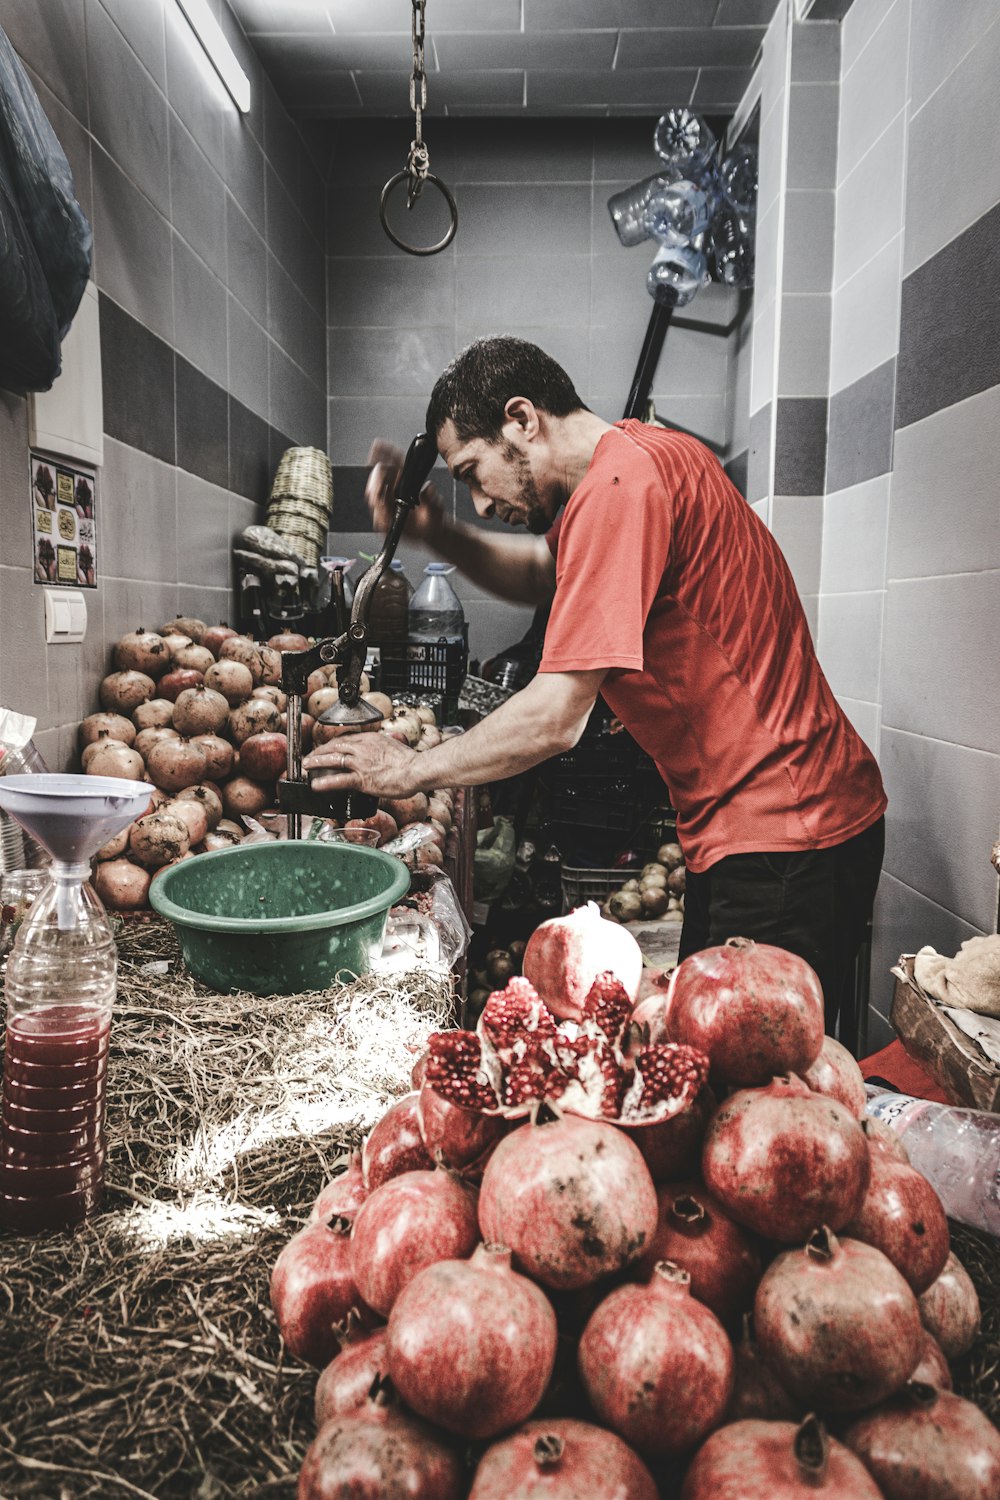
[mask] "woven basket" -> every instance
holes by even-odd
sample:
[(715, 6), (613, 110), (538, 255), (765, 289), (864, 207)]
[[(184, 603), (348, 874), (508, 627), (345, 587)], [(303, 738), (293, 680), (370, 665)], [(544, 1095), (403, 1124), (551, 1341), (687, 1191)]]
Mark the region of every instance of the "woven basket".
[(279, 462), (272, 485), (271, 501), (286, 497), (310, 502), (325, 509), (328, 517), (332, 506), (332, 473), (330, 461), (322, 450), (310, 447), (294, 447), (286, 450)]
[(327, 455), (317, 448), (296, 447), (287, 449), (279, 462), (272, 486), (266, 519), (267, 525), (290, 543), (308, 568), (316, 568), (321, 554), (325, 549), (331, 518), (333, 494), (331, 465)]

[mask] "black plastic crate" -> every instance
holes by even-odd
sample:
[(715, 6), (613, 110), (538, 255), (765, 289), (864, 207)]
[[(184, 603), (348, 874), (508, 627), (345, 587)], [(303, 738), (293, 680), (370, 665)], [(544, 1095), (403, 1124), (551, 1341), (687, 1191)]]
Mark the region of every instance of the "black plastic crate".
[(646, 822), (664, 798), (664, 785), (652, 761), (629, 770), (563, 773), (553, 780), (550, 790), (549, 815), (553, 822), (589, 828), (629, 833)]
[(380, 690), (390, 696), (395, 692), (425, 690), (440, 693), (444, 701), (444, 723), (455, 722), (458, 710), (458, 702), (468, 664), (467, 628), (464, 642), (414, 642), (382, 643), (379, 649), (378, 685)]

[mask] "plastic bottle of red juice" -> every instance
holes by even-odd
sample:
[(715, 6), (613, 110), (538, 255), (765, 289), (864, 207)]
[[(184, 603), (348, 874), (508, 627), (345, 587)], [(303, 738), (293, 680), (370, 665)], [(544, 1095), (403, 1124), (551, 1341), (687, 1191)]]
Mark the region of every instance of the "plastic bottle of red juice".
[(8, 961), (5, 984), (6, 1024), (0, 1138), (0, 1225), (26, 1233), (75, 1224), (100, 1207), (103, 1194), (105, 1149), (104, 1124), (109, 1032), (116, 987), (116, 948), (108, 920), (89, 882), (89, 865), (55, 865), (50, 882), (21, 927)]

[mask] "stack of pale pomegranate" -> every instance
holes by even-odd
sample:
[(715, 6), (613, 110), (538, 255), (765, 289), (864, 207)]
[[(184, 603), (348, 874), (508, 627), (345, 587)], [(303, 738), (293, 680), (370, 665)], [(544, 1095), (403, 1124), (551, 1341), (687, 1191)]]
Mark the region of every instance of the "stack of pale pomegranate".
[(823, 1031), (823, 999), (813, 970), (788, 952), (738, 939), (688, 959), (635, 1010), (642, 959), (632, 936), (589, 907), (542, 925), (527, 943), (521, 975), (490, 996), (475, 1032), (435, 1033), (414, 1069), (414, 1090), (393, 1105), (343, 1172), (321, 1190), (308, 1223), (284, 1248), (272, 1272), (271, 1301), (289, 1351), (321, 1369), (316, 1391), (317, 1434), (301, 1470), (298, 1499), (468, 1500), (783, 1500), (824, 1494), (835, 1500), (996, 1500), (1000, 1493), (1000, 1433), (976, 1406), (952, 1393), (949, 1362), (971, 1346), (980, 1314), (973, 1283), (950, 1251), (947, 1222), (933, 1187), (911, 1167), (892, 1132), (864, 1118), (865, 1088), (855, 1060)]
[[(159, 870), (193, 854), (233, 846), (246, 837), (245, 816), (257, 817), (275, 806), (275, 786), (287, 767), (286, 700), (281, 687), (281, 653), (308, 649), (309, 641), (299, 634), (276, 635), (264, 646), (224, 625), (210, 627), (198, 619), (180, 616), (157, 633), (139, 629), (124, 636), (114, 647), (115, 670), (100, 685), (101, 709), (80, 724), (81, 766), (88, 774), (150, 781), (155, 788), (148, 813), (110, 841), (96, 856), (95, 886), (107, 906), (123, 912), (147, 907), (150, 882)], [(453, 809), (453, 792), (445, 788), (432, 794), (385, 801), (367, 825), (376, 828), (382, 845), (411, 823), (424, 823), (426, 838), (412, 857), (417, 867), (441, 864)], [(441, 742), (432, 709), (396, 707), (362, 678), (362, 692), (385, 717), (380, 729), (421, 751)], [(338, 698), (335, 666), (312, 672), (301, 726), (304, 751), (335, 737), (336, 729), (315, 722)]]

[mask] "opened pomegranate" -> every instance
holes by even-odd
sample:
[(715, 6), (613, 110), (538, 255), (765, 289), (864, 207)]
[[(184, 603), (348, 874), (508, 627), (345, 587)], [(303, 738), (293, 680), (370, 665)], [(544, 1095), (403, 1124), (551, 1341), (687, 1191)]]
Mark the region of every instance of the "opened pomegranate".
[(533, 1420), (508, 1437), (490, 1446), (479, 1462), (468, 1500), (556, 1500), (657, 1500), (658, 1491), (652, 1476), (634, 1451), (616, 1435), (592, 1424), (567, 1418)]
[(880, 1401), (900, 1388), (918, 1362), (923, 1344), (918, 1303), (907, 1283), (883, 1253), (856, 1240), (837, 1240), (825, 1227), (811, 1235), (805, 1247), (781, 1253), (766, 1270), (757, 1291), (753, 1312), (757, 1343), (785, 1386), (804, 1401), (834, 1411), (855, 1412)]
[(672, 1261), (689, 1273), (691, 1295), (710, 1308), (723, 1323), (731, 1324), (750, 1308), (763, 1270), (761, 1246), (749, 1232), (734, 1222), (698, 1182), (681, 1182), (658, 1188), (659, 1219), (652, 1243), (635, 1270), (643, 1281), (652, 1278), (659, 1261)]
[(481, 1173), (491, 1152), (509, 1127), (504, 1119), (460, 1107), (444, 1098), (426, 1082), (420, 1089), (417, 1108), (417, 1115), (420, 1133), (424, 1145), (432, 1160), (454, 1169)]
[(645, 972), (640, 988), (640, 997), (633, 1011), (632, 1020), (640, 1032), (642, 1041), (654, 1044), (665, 1042), (670, 1039), (667, 1024), (668, 1007), (666, 990), (658, 986), (643, 996), (642, 987), (646, 982)]
[(848, 1049), (831, 1036), (824, 1036), (819, 1054), (810, 1067), (801, 1074), (803, 1081), (815, 1092), (834, 1098), (860, 1120), (864, 1115), (866, 1103), (865, 1081), (858, 1063)]
[(824, 1007), (822, 991), (815, 973), (803, 959), (782, 949), (735, 936), (722, 945), (690, 955), (676, 970), (670, 988), (668, 1029), (673, 1040), (695, 1046), (708, 1054), (714, 1072), (732, 1086), (765, 1085), (774, 1075), (805, 1072), (819, 1056), (824, 1034)]
[(548, 1287), (569, 1289), (587, 1286), (602, 1276), (620, 1270), (640, 1258), (655, 1232), (657, 1217), (656, 1191), (640, 1153), (623, 1132), (609, 1124), (566, 1114), (516, 1129), (500, 1142), (487, 1164), (480, 1195), (479, 1220), (485, 1240), (512, 1248), (516, 1267)]
[(315, 1415), (317, 1428), (333, 1417), (366, 1408), (373, 1384), (387, 1375), (386, 1347), (387, 1329), (383, 1327), (371, 1332), (351, 1315), (343, 1332), (339, 1334), (341, 1345), (340, 1351), (323, 1370), (318, 1379), (315, 1394)]
[(802, 1404), (786, 1389), (763, 1357), (753, 1336), (751, 1318), (744, 1314), (742, 1335), (734, 1350), (735, 1360), (733, 1389), (726, 1417), (727, 1423), (754, 1419), (769, 1421), (798, 1421), (803, 1414)]
[(501, 1246), (479, 1245), (469, 1260), (439, 1261), (418, 1273), (400, 1293), (389, 1317), (387, 1350), (389, 1375), (403, 1399), (415, 1412), (453, 1433), (475, 1439), (487, 1439), (526, 1420), (539, 1405), (553, 1371), (557, 1340), (556, 1316), (543, 1291), (511, 1268), (511, 1251)]
[(587, 1393), (598, 1417), (646, 1456), (676, 1456), (693, 1450), (723, 1419), (732, 1392), (734, 1360), (731, 1343), (714, 1313), (691, 1296), (689, 1273), (670, 1262), (659, 1262), (649, 1283), (623, 1286), (610, 1293), (598, 1306), (586, 1325), (579, 1346), (579, 1368)]
[(351, 1266), (365, 1302), (387, 1317), (400, 1292), (422, 1268), (439, 1260), (465, 1258), (471, 1254), (479, 1238), (475, 1192), (451, 1172), (441, 1168), (433, 1171), (411, 1171), (386, 1181), (368, 1197), (356, 1216), (351, 1244)]
[(930, 1385), (942, 1390), (951, 1390), (953, 1384), (950, 1368), (941, 1347), (931, 1333), (925, 1329), (920, 1359), (908, 1378), (912, 1382)]
[(927, 1290), (945, 1268), (949, 1252), (949, 1232), (946, 1216), (937, 1193), (928, 1180), (912, 1167), (876, 1155), (871, 1157), (871, 1170), (869, 1184), (858, 1214), (845, 1226), (843, 1233), (879, 1248), (903, 1275), (917, 1295)]
[(418, 1094), (412, 1091), (396, 1101), (376, 1125), (364, 1142), (362, 1153), (362, 1168), (368, 1191), (373, 1191), (394, 1176), (413, 1170), (431, 1170), (435, 1164), (423, 1144), (417, 1113)]
[(343, 1323), (351, 1309), (364, 1310), (350, 1267), (350, 1217), (339, 1216), (329, 1220), (310, 1224), (295, 1234), (281, 1252), (272, 1272), (270, 1287), (271, 1303), (283, 1338), (292, 1354), (317, 1367), (325, 1366), (340, 1349), (336, 1325)]
[(935, 1281), (919, 1297), (920, 1315), (925, 1328), (932, 1333), (948, 1360), (957, 1359), (970, 1349), (980, 1329), (981, 1317), (980, 1303), (976, 1289), (964, 1266), (954, 1252), (950, 1252), (944, 1268)]
[(390, 1392), (379, 1389), (363, 1408), (346, 1412), (325, 1422), (307, 1452), (298, 1481), (297, 1500), (392, 1500), (463, 1500), (465, 1489), (463, 1466), (458, 1454), (425, 1423), (405, 1412), (391, 1397)]
[(738, 1421), (713, 1434), (694, 1457), (681, 1490), (681, 1500), (750, 1500), (750, 1496), (770, 1500), (808, 1500), (818, 1493), (832, 1500), (881, 1500), (881, 1492), (865, 1468), (846, 1447), (831, 1438), (813, 1415), (797, 1427), (792, 1422)]
[(838, 1230), (858, 1213), (868, 1183), (870, 1169), (867, 1143), (859, 1122), (837, 1101), (812, 1093), (797, 1077), (776, 1078), (765, 1088), (737, 1091), (724, 1102), (708, 1125), (702, 1156), (702, 1175), (707, 1186), (736, 1221), (766, 1238), (785, 1243), (800, 1242), (821, 1223)]
[(988, 1417), (972, 1403), (952, 1393), (914, 1382), (881, 1409), (864, 1415), (845, 1429), (844, 1442), (857, 1454), (874, 1479), (886, 1500), (995, 1500), (1000, 1493), (1000, 1433)]
[(343, 1168), (323, 1187), (315, 1200), (308, 1221), (327, 1220), (340, 1214), (352, 1218), (367, 1196), (360, 1153), (354, 1152), (346, 1162)]
[(610, 970), (624, 986), (631, 1000), (635, 1001), (642, 972), (642, 955), (634, 936), (617, 923), (604, 920), (595, 902), (588, 902), (567, 915), (543, 922), (529, 938), (523, 957), (522, 971), (554, 1016), (577, 1020), (582, 1017), (584, 1003), (597, 975)]
[[(696, 1174), (699, 1168), (703, 1143), (708, 1123), (716, 1109), (716, 1097), (707, 1085), (699, 1090), (689, 1104), (678, 1113), (661, 1120), (644, 1121), (619, 1119), (616, 1123), (628, 1132), (630, 1138), (638, 1147), (656, 1184), (666, 1183)], [(675, 1044), (659, 1044), (677, 1050), (689, 1051), (694, 1049), (677, 1048)]]

